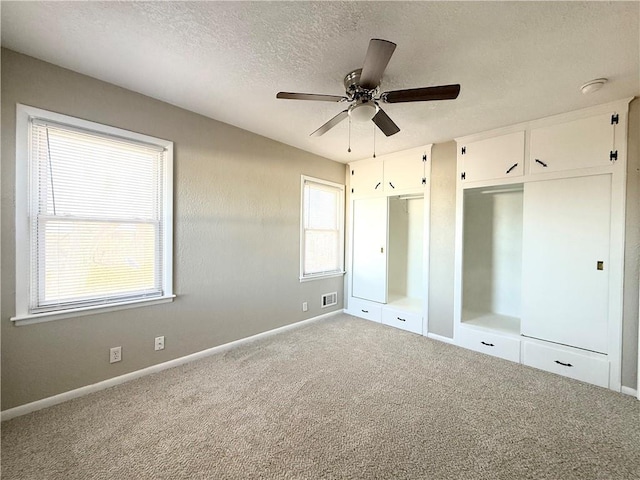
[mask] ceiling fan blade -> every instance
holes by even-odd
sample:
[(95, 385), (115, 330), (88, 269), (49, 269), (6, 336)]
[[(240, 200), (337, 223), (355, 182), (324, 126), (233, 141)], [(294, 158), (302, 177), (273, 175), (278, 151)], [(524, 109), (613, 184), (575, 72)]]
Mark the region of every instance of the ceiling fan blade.
[(381, 96), (381, 100), (387, 103), (413, 102), (422, 101), (445, 100), (454, 99), (458, 97), (460, 90), (460, 84), (451, 84), (453, 85), (448, 85), (399, 90), (384, 92)]
[(376, 115), (371, 119), (376, 125), (387, 137), (396, 134), (401, 130), (399, 128), (383, 110), (380, 107)]
[(369, 45), (365, 58), (360, 78), (360, 84), (363, 88), (370, 89), (376, 88), (379, 84), (385, 70), (396, 47), (395, 43), (389, 41), (378, 39), (371, 39)]
[(327, 122), (315, 131), (309, 135), (311, 136), (321, 136), (339, 123), (343, 120), (348, 116), (348, 109), (341, 112)]
[(347, 100), (347, 98), (343, 96), (330, 95), (318, 94), (296, 93), (290, 92), (278, 92), (275, 98), (282, 99), (305, 100), (321, 101), (338, 102)]

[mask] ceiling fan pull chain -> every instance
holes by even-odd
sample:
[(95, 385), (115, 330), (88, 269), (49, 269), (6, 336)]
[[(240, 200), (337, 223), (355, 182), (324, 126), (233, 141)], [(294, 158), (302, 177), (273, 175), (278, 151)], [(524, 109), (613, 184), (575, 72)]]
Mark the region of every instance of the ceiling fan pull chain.
[(376, 158), (375, 147), (376, 131), (376, 127), (374, 123), (373, 132), (373, 158)]
[(348, 153), (352, 152), (351, 151), (350, 143), (351, 137), (351, 118), (349, 115), (348, 122)]

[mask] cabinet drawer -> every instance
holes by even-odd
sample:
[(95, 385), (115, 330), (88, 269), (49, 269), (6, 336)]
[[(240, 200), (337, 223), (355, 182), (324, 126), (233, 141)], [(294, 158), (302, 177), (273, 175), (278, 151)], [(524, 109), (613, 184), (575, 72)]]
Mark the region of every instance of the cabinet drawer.
[(498, 357), (515, 362), (520, 362), (520, 339), (485, 331), (480, 329), (464, 327), (460, 327), (457, 340), (459, 346)]
[(347, 313), (376, 322), (381, 322), (381, 309), (382, 305), (374, 302), (369, 302), (354, 298), (350, 298)]
[(403, 311), (390, 308), (382, 308), (382, 323), (391, 326), (406, 330), (418, 334), (422, 334), (422, 317), (420, 314)]
[(559, 346), (550, 346), (538, 343), (524, 341), (523, 346), (523, 354), (522, 363), (526, 365), (544, 370), (607, 388), (609, 384), (609, 362), (606, 355), (585, 352)]

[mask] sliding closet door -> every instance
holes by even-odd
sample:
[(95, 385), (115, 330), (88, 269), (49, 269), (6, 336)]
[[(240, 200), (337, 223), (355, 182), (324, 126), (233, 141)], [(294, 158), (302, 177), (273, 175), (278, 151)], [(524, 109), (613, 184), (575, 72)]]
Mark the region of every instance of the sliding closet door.
[(526, 183), (524, 190), (523, 221), (523, 265), (522, 318), (521, 331), (523, 335), (607, 354), (608, 301), (611, 186), (611, 175), (590, 176)]
[(388, 217), (387, 210), (387, 197), (355, 199), (353, 203), (353, 247), (352, 296), (381, 303), (387, 303), (387, 221)]

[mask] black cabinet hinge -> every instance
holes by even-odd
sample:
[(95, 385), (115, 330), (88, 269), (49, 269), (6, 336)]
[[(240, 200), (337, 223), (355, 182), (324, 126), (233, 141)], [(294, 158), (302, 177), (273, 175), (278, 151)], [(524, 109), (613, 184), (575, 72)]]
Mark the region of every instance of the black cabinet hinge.
[(351, 192), (353, 195), (354, 191), (354, 188), (351, 188)]
[(466, 154), (466, 146), (463, 146), (461, 149), (461, 153), (462, 155)]
[(618, 152), (617, 150), (615, 151), (610, 151), (610, 161), (617, 161), (618, 157)]
[(467, 173), (463, 172), (461, 174), (461, 180), (465, 180), (466, 176), (466, 174)]
[(351, 175), (354, 175), (354, 170), (351, 170)]
[(611, 123), (612, 125), (620, 123), (619, 122), (619, 115), (617, 114), (612, 114), (611, 117)]
[(422, 161), (425, 162), (427, 161), (427, 156), (425, 153), (422, 158)]
[(422, 185), (426, 185), (426, 179), (424, 176), (422, 179)]

